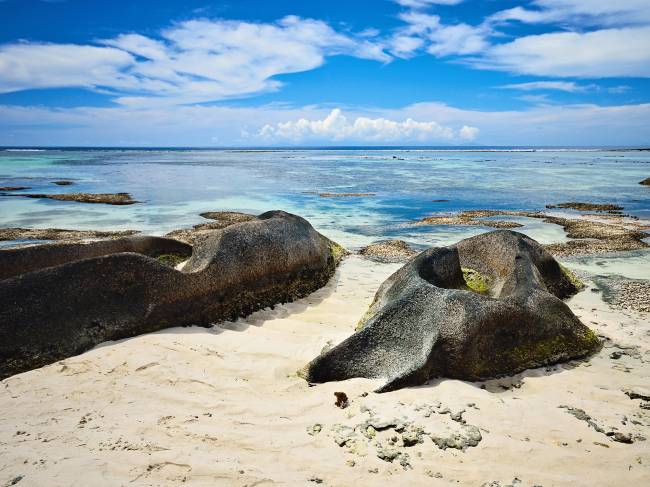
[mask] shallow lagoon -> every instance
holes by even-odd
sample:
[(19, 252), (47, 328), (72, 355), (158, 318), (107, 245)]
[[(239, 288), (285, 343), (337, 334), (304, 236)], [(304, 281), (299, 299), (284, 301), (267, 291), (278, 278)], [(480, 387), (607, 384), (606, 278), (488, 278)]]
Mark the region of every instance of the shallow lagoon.
[[(447, 244), (484, 231), (484, 227), (412, 226), (407, 223), (433, 213), (486, 208), (541, 210), (547, 204), (568, 201), (583, 201), (621, 204), (632, 215), (650, 219), (650, 189), (637, 183), (650, 175), (650, 151), (561, 150), (503, 151), (333, 149), (256, 151), (230, 150), (86, 150), (0, 151), (0, 186), (17, 185), (32, 187), (27, 192), (49, 193), (66, 192), (128, 192), (143, 203), (130, 206), (109, 206), (0, 196), (0, 225), (42, 228), (50, 227), (88, 229), (135, 229), (157, 234), (201, 222), (200, 212), (212, 210), (231, 210), (257, 213), (273, 209), (282, 209), (299, 214), (310, 220), (317, 229), (346, 246), (354, 248), (382, 238), (401, 238), (422, 246)], [(526, 225), (519, 230), (544, 243), (565, 240), (563, 229), (532, 219), (516, 218)], [(321, 198), (318, 192), (375, 193), (370, 197)], [(54, 185), (52, 180), (71, 179), (75, 185), (62, 187)], [(642, 264), (649, 264), (645, 253), (640, 259)]]

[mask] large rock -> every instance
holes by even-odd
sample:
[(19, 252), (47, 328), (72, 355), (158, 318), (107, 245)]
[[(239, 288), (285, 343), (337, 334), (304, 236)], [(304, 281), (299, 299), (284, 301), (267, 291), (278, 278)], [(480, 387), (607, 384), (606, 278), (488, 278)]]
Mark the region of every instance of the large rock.
[(429, 249), (415, 257), (382, 284), (371, 307), (361, 321), (359, 331), (337, 346), (313, 360), (302, 372), (308, 382), (326, 382), (357, 377), (384, 378), (388, 381), (378, 391), (385, 391), (420, 384), (433, 377), (447, 377), (468, 380), (478, 380), (520, 372), (526, 369), (584, 356), (598, 349), (600, 344), (594, 333), (581, 322), (561, 299), (575, 293), (579, 287), (575, 279), (564, 269), (535, 241), (517, 232), (501, 230), (466, 239), (453, 246)]
[(0, 280), (0, 378), (41, 366), (84, 351), (103, 341), (119, 339), (178, 325), (203, 325), (244, 316), (258, 309), (302, 297), (323, 286), (333, 274), (342, 249), (320, 234), (303, 218), (280, 211), (263, 213), (258, 218), (219, 230), (194, 248), (192, 256), (180, 272), (140, 253), (118, 253), (74, 261)]
[(156, 258), (168, 254), (173, 254), (189, 258), (192, 253), (192, 247), (187, 244), (173, 239), (149, 236), (135, 236), (109, 240), (103, 240), (86, 243), (61, 243), (32, 246), (10, 249), (0, 251), (0, 280), (49, 267), (53, 267), (67, 263), (100, 256), (128, 252), (137, 253)]

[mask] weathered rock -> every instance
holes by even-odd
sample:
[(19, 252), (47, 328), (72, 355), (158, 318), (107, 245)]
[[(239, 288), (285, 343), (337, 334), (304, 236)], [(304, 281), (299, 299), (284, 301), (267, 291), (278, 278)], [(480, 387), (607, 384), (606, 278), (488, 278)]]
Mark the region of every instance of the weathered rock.
[(192, 247), (176, 240), (158, 237), (146, 236), (136, 236), (110, 240), (104, 240), (87, 243), (64, 243), (23, 247), (12, 249), (0, 250), (0, 280), (27, 273), (76, 261), (107, 255), (128, 252), (141, 254), (156, 258), (173, 255), (183, 256), (184, 260), (190, 257), (192, 253)]
[(650, 186), (650, 177), (647, 178), (639, 182), (639, 184), (643, 185)]
[(341, 254), (340, 247), (315, 231), (305, 219), (280, 211), (263, 213), (257, 219), (226, 227), (195, 247), (192, 256), (181, 271), (165, 266), (152, 258), (138, 253), (120, 253), (85, 259), (31, 272), (0, 281), (0, 378), (34, 368), (84, 351), (104, 341), (119, 339), (178, 325), (207, 325), (224, 320), (232, 320), (268, 306), (302, 297), (324, 285), (333, 274)]
[(15, 191), (31, 189), (31, 187), (21, 186), (2, 186), (4, 187), (0, 187), (0, 191)]
[(49, 199), (61, 201), (73, 201), (77, 202), (101, 204), (120, 205), (129, 205), (139, 203), (139, 201), (133, 199), (129, 193), (76, 193), (54, 194), (45, 194), (25, 193), (23, 194), (11, 194), (5, 196), (14, 196), (43, 199)]
[[(467, 380), (477, 380), (517, 373), (527, 369), (585, 356), (600, 348), (600, 343), (595, 334), (581, 322), (561, 300), (577, 291), (576, 286), (558, 263), (536, 241), (516, 232), (502, 230), (484, 234), (464, 240), (453, 246), (429, 249), (412, 259), (383, 283), (361, 325), (362, 329), (331, 350), (317, 357), (301, 371), (307, 381), (316, 383), (359, 377), (388, 379), (379, 392), (422, 383), (432, 377), (442, 376)], [(472, 269), (487, 277), (489, 288), (487, 294), (480, 294), (469, 289), (463, 277), (462, 267)]]
[(385, 262), (404, 262), (417, 253), (405, 242), (401, 240), (387, 240), (374, 243), (363, 248), (358, 252), (362, 255), (376, 261)]
[(479, 429), (473, 425), (463, 425), (460, 430), (447, 436), (443, 436), (432, 434), (430, 436), (432, 440), (440, 449), (445, 450), (449, 448), (461, 450), (465, 450), (469, 447), (474, 447), (478, 445), (482, 439), (482, 436)]
[(59, 186), (66, 186), (74, 184), (74, 182), (69, 180), (56, 180), (58, 181), (53, 181), (52, 183)]

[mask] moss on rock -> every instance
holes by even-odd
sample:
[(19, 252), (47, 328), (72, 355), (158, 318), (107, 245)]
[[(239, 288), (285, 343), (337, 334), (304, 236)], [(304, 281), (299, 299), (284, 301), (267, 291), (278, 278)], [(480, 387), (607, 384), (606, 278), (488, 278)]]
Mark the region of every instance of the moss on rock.
[(579, 291), (585, 288), (585, 284), (569, 269), (561, 264), (559, 264), (563, 274), (564, 274), (575, 287), (577, 291)]
[(189, 258), (185, 255), (174, 253), (164, 253), (156, 257), (156, 260), (162, 264), (174, 268), (179, 264), (187, 260)]
[(467, 286), (470, 290), (479, 294), (488, 294), (490, 289), (490, 281), (489, 277), (484, 275), (473, 269), (464, 267), (460, 270), (462, 270), (463, 277)]

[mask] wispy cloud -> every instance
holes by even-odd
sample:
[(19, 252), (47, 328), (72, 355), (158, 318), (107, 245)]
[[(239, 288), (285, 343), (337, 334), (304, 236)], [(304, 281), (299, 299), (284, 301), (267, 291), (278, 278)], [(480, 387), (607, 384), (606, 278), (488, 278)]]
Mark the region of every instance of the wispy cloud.
[(503, 85), (498, 88), (525, 91), (552, 90), (562, 91), (571, 93), (575, 93), (591, 91), (600, 89), (597, 85), (593, 84), (587, 85), (582, 85), (574, 82), (564, 81), (536, 81), (534, 82), (518, 83)]
[(394, 0), (394, 2), (405, 7), (416, 9), (424, 9), (433, 5), (456, 5), (463, 2), (465, 0)]
[[(475, 26), (465, 23), (444, 23), (440, 16), (430, 14), (424, 9), (427, 5), (419, 3), (398, 16), (406, 23), (387, 42), (388, 48), (393, 55), (404, 58), (412, 57), (421, 51), (475, 68), (541, 76), (591, 78), (618, 77), (650, 77), (650, 0), (632, 0), (624, 2), (612, 2), (608, 0), (535, 0), (530, 3), (531, 8), (517, 7), (494, 13)], [(547, 24), (557, 30), (541, 34), (521, 36), (504, 42), (507, 26), (514, 22), (533, 24)]]
[(0, 46), (0, 93), (36, 88), (59, 87), (78, 87), (113, 90), (119, 103), (129, 105), (170, 104), (206, 102), (250, 95), (278, 89), (281, 84), (274, 76), (310, 70), (322, 66), (327, 56), (344, 55), (384, 62), (391, 59), (371, 37), (336, 31), (323, 21), (288, 16), (275, 23), (257, 23), (223, 20), (194, 20), (181, 23), (162, 32), (159, 40), (137, 34), (127, 34), (92, 45), (21, 43)]

